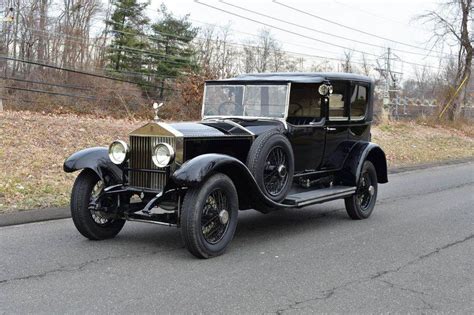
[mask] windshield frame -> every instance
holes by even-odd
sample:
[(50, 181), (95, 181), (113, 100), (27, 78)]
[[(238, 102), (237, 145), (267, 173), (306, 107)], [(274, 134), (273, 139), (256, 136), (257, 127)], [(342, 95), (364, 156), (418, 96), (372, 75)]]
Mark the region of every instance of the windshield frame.
[[(215, 81), (210, 83), (206, 82), (204, 88), (204, 94), (203, 92), (201, 115), (202, 120), (211, 119), (216, 119), (239, 118), (252, 120), (257, 119), (270, 119), (275, 120), (286, 121), (288, 114), (290, 96), (291, 86), (291, 82), (281, 81), (254, 81), (256, 82), (248, 81), (229, 81), (224, 80), (220, 81)], [(243, 95), (245, 95), (246, 87), (249, 86), (286, 86), (287, 88), (285, 99), (284, 109), (284, 113), (283, 117), (261, 116), (250, 116), (228, 115), (206, 115), (204, 114), (206, 95), (208, 85), (209, 86), (216, 86), (214, 85), (243, 86)]]

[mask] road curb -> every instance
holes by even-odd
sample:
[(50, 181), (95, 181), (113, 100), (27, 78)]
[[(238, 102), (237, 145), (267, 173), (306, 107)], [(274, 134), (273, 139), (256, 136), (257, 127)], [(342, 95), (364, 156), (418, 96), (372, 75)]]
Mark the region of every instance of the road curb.
[(61, 219), (68, 218), (70, 217), (70, 212), (69, 208), (48, 208), (46, 209), (39, 209), (25, 210), (3, 214), (0, 214), (0, 227), (30, 223), (45, 221)]
[[(0, 214), (0, 227), (31, 223), (45, 221), (69, 218), (70, 216), (70, 208), (48, 208), (44, 209), (22, 210), (4, 214)], [(450, 165), (454, 165), (474, 162), (474, 158), (465, 158), (459, 159), (422, 164), (401, 167), (389, 168), (389, 174), (395, 174), (442, 166)]]
[(474, 162), (474, 158), (470, 157), (468, 158), (464, 158), (449, 160), (433, 162), (413, 165), (390, 168), (388, 171), (389, 174), (395, 174), (407, 172), (412, 171), (421, 170), (435, 167), (453, 165), (468, 163), (470, 163)]

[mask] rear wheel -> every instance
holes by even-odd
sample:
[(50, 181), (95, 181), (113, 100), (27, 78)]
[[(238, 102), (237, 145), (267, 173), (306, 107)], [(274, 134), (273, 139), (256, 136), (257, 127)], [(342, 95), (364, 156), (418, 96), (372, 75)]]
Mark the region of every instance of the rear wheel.
[(95, 172), (88, 170), (83, 170), (77, 177), (72, 190), (71, 199), (71, 215), (75, 226), (82, 235), (92, 240), (101, 240), (115, 237), (120, 231), (125, 224), (125, 220), (113, 218), (109, 215), (101, 210), (101, 205), (98, 197), (104, 188), (104, 184)]
[(224, 252), (233, 238), (237, 224), (238, 210), (238, 196), (234, 185), (230, 178), (223, 174), (215, 174), (197, 187), (193, 187), (188, 190), (184, 198), (181, 216), (181, 232), (186, 248), (195, 256), (199, 258), (208, 258), (220, 255)]
[(376, 171), (374, 165), (369, 161), (365, 161), (362, 168), (358, 185), (356, 192), (352, 197), (345, 198), (345, 205), (347, 213), (354, 220), (366, 219), (370, 216), (374, 208), (376, 201), (378, 189)]

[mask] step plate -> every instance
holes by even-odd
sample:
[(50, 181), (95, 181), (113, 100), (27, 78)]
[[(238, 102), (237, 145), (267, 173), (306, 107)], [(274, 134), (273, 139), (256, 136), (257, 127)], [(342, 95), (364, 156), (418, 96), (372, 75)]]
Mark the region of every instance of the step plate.
[(289, 195), (282, 203), (286, 205), (290, 205), (296, 207), (301, 207), (333, 200), (347, 197), (352, 195), (356, 192), (356, 187), (344, 186), (334, 186), (332, 187), (313, 190)]

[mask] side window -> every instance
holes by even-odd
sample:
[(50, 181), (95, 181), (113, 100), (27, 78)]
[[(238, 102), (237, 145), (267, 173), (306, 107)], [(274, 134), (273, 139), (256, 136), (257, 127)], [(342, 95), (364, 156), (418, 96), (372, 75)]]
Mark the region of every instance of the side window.
[(350, 117), (351, 115), (351, 120), (362, 120), (365, 116), (368, 101), (367, 98), (367, 87), (365, 86), (359, 85), (355, 85), (352, 93), (351, 100), (351, 110)]
[(321, 120), (321, 97), (318, 92), (319, 85), (304, 83), (293, 83), (291, 86), (288, 115), (287, 121), (294, 125), (307, 125)]
[(329, 119), (333, 121), (342, 121), (349, 120), (348, 111), (345, 107), (345, 102), (346, 86), (347, 86), (345, 82), (333, 82), (332, 87), (333, 85), (333, 93), (329, 97)]

